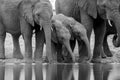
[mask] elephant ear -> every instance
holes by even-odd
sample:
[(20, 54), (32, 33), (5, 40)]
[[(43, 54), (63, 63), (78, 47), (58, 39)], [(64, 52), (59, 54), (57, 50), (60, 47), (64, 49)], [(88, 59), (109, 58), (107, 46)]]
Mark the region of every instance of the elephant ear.
[(97, 0), (79, 0), (78, 5), (78, 6), (88, 13), (88, 14), (94, 18), (98, 17), (97, 16)]
[(33, 26), (34, 26), (33, 11), (33, 6), (32, 2), (28, 1), (23, 1), (22, 5), (21, 3), (22, 8), (21, 12), (23, 14), (21, 14), (23, 18), (24, 16), (25, 20)]

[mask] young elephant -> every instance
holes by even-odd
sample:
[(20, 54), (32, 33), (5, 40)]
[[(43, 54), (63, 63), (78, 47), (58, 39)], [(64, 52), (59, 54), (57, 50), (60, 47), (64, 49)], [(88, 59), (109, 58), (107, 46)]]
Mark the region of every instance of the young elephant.
[[(51, 50), (54, 56), (57, 52), (57, 55), (60, 55), (62, 52), (62, 47), (65, 46), (65, 47), (72, 57), (73, 62), (75, 62), (75, 57), (72, 52), (70, 45), (70, 41), (69, 43), (71, 36), (71, 35), (69, 31), (61, 21), (57, 20), (54, 20), (53, 18), (52, 23), (52, 32), (51, 30), (52, 41), (51, 39), (52, 48), (51, 49), (53, 50)], [(55, 55), (54, 58), (55, 59), (56, 59)]]
[[(70, 45), (72, 49), (73, 52), (75, 45), (72, 45), (72, 42), (77, 40), (78, 41), (79, 49), (81, 48), (81, 42), (83, 42), (82, 46), (83, 45), (87, 46), (86, 47), (85, 49), (87, 50), (87, 54), (82, 53), (81, 55), (79, 50), (79, 53), (81, 58), (79, 58), (84, 60), (87, 59), (87, 60), (91, 59), (91, 55), (90, 46), (87, 36), (87, 33), (85, 27), (81, 24), (71, 17), (68, 17), (62, 14), (56, 14), (58, 15), (54, 15), (52, 19), (60, 21), (62, 24), (63, 25), (68, 29), (71, 35), (70, 41)], [(83, 55), (86, 55), (86, 57), (81, 56)], [(62, 56), (60, 53), (58, 57), (60, 57), (60, 54)]]

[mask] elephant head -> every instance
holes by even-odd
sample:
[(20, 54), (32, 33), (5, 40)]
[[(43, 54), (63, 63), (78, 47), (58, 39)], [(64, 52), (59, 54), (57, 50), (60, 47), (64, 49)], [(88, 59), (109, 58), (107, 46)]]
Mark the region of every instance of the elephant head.
[[(49, 55), (51, 55), (51, 24), (52, 26), (51, 21), (51, 19), (53, 14), (52, 10), (52, 6), (50, 2), (48, 1), (50, 0), (25, 0), (25, 1), (23, 0), (19, 5), (21, 6), (19, 6), (21, 10), (20, 9), (21, 13), (21, 16), (26, 19), (24, 20), (30, 25), (33, 27), (39, 26), (41, 31), (41, 29), (43, 29), (45, 34), (46, 46), (46, 53)], [(50, 57), (47, 58), (52, 59), (52, 57), (48, 58)]]
[(82, 9), (83, 7), (83, 11), (84, 10), (91, 16), (95, 19), (96, 17), (97, 19), (98, 14), (105, 19), (109, 19), (110, 20), (114, 22), (112, 23), (114, 23), (117, 30), (117, 34), (114, 36), (113, 41), (114, 46), (119, 47), (120, 45), (120, 13), (119, 12), (120, 8), (119, 10), (120, 6), (120, 0), (79, 0), (78, 6), (79, 5)]

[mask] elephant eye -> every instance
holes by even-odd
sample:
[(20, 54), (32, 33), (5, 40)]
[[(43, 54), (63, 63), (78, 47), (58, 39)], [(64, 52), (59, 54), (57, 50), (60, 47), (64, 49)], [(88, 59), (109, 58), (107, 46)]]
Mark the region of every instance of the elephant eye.
[(37, 16), (40, 17), (40, 14), (38, 12)]

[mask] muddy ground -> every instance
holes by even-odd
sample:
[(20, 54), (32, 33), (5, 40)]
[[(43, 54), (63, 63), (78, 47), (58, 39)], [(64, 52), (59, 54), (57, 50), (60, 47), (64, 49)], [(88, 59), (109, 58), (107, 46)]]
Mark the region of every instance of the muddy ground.
[[(115, 63), (119, 63), (120, 61), (120, 48), (115, 48), (112, 43), (112, 39), (113, 35), (110, 35), (108, 38), (109, 47), (110, 47), (112, 54), (113, 52), (113, 57), (111, 58), (104, 59), (103, 58), (102, 63), (112, 63), (110, 62)], [(5, 53), (7, 59), (8, 57), (8, 59), (4, 61), (17, 62), (15, 61), (17, 60), (12, 58), (13, 46), (12, 38), (10, 34), (7, 34), (5, 42)], [(24, 42), (22, 36), (21, 36), (19, 41), (20, 43), (21, 50), (23, 55), (24, 55)], [(92, 33), (91, 38), (91, 44), (90, 42), (91, 48), (91, 52), (93, 52), (94, 42), (94, 33)], [(32, 39), (33, 41), (32, 40), (33, 44), (32, 42), (33, 46), (32, 44), (33, 47), (33, 53), (34, 51), (35, 45), (35, 41), (34, 34)], [(76, 55), (77, 57), (77, 44), (76, 47), (74, 51), (74, 52)], [(44, 48), (44, 52), (45, 54), (45, 50)], [(19, 61), (18, 59), (17, 61)]]

